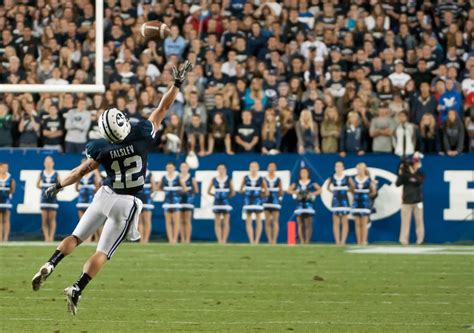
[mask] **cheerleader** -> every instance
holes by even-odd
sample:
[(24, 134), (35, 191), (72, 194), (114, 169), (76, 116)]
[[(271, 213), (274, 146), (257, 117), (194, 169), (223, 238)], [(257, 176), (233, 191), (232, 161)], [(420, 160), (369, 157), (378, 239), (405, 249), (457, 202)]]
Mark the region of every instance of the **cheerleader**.
[(138, 197), (143, 203), (143, 208), (140, 215), (139, 223), (138, 228), (141, 236), (140, 243), (148, 243), (150, 238), (151, 233), (152, 221), (152, 212), (155, 207), (153, 203), (152, 195), (157, 189), (157, 187), (151, 172), (147, 168), (146, 172), (144, 186)]
[(311, 241), (313, 217), (315, 215), (314, 204), (315, 197), (320, 194), (321, 190), (319, 184), (311, 182), (310, 173), (308, 168), (304, 167), (300, 169), (298, 181), (290, 186), (288, 192), (297, 202), (297, 208), (294, 212), (297, 218), (298, 226), (298, 236), (302, 244), (307, 244)]
[(48, 187), (60, 182), (60, 178), (57, 171), (54, 170), (54, 161), (51, 156), (47, 156), (44, 160), (44, 170), (40, 174), (37, 183), (37, 187), (42, 190), (40, 205), (42, 221), (42, 229), (45, 241), (53, 242), (56, 228), (56, 210), (58, 209), (57, 196), (46, 196), (45, 192)]
[(357, 173), (353, 180), (353, 185), (352, 189), (354, 196), (352, 207), (352, 215), (354, 216), (356, 233), (357, 244), (362, 245), (367, 245), (368, 239), (368, 220), (371, 213), (371, 197), (376, 193), (373, 181), (370, 179), (367, 167), (365, 163), (360, 163), (356, 165)]
[[(335, 174), (329, 178), (327, 189), (333, 194), (332, 203), (332, 207), (333, 233), (335, 241), (337, 245), (345, 245), (348, 233), (348, 216), (350, 213), (350, 206), (348, 196), (349, 189), (352, 187), (352, 179), (349, 177), (344, 175), (344, 163), (340, 161), (335, 163)], [(341, 223), (342, 225), (342, 231), (341, 228)]]
[[(96, 169), (81, 178), (79, 182), (76, 183), (76, 191), (79, 192), (78, 201), (76, 205), (77, 210), (79, 219), (81, 219), (84, 213), (93, 201), (94, 195), (100, 186), (101, 178), (98, 170)], [(98, 241), (100, 234), (100, 230), (96, 230), (98, 231), (92, 236), (91, 235), (91, 240)], [(86, 160), (84, 159), (80, 162), (82, 163)]]
[[(262, 231), (262, 217), (261, 215), (263, 211), (262, 196), (266, 194), (266, 184), (261, 176), (258, 175), (259, 165), (256, 161), (250, 163), (249, 168), (250, 174), (245, 176), (241, 184), (240, 191), (244, 196), (244, 204), (243, 208), (246, 218), (246, 229), (250, 244), (257, 244), (259, 243)], [(255, 214), (256, 222), (255, 230), (253, 229), (252, 220), (252, 214)]]
[(226, 244), (230, 230), (230, 226), (229, 222), (230, 218), (230, 212), (232, 211), (232, 207), (230, 204), (230, 200), (235, 194), (234, 188), (232, 180), (228, 176), (226, 166), (220, 163), (217, 167), (217, 177), (214, 177), (211, 182), (208, 189), (208, 194), (214, 197), (213, 211), (215, 215), (215, 231), (217, 240), (219, 244)]
[(267, 197), (264, 200), (263, 206), (264, 210), (265, 218), (265, 228), (266, 234), (269, 244), (276, 244), (278, 236), (279, 228), (279, 218), (281, 206), (281, 198), (283, 194), (282, 183), (280, 178), (276, 176), (277, 165), (273, 162), (270, 162), (267, 169), (268, 175), (264, 178), (268, 193)]
[(186, 189), (181, 194), (180, 200), (181, 208), (180, 207), (181, 212), (180, 239), (182, 243), (190, 243), (191, 239), (192, 229), (192, 217), (194, 209), (194, 197), (198, 190), (198, 186), (196, 180), (190, 175), (189, 170), (189, 166), (186, 162), (182, 162), (180, 166), (180, 178)]
[(172, 162), (168, 162), (166, 166), (166, 175), (162, 179), (159, 186), (160, 190), (165, 191), (165, 198), (163, 206), (165, 216), (166, 228), (166, 232), (168, 240), (171, 244), (176, 244), (178, 239), (180, 224), (180, 194), (185, 188), (176, 170), (176, 165)]
[(12, 207), (11, 199), (16, 187), (16, 182), (11, 176), (8, 171), (8, 163), (0, 163), (0, 241), (8, 241), (10, 232), (10, 211)]

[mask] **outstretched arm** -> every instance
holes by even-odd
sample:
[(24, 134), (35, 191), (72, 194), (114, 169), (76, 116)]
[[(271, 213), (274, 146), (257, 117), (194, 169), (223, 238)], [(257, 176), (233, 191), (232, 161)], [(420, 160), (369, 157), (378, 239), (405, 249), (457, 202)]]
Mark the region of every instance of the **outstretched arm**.
[(57, 194), (62, 188), (73, 184), (77, 182), (84, 176), (90, 172), (98, 168), (100, 164), (90, 158), (74, 169), (62, 180), (51, 186), (46, 189), (45, 194), (47, 197), (51, 197)]
[(161, 100), (158, 106), (151, 114), (148, 118), (153, 124), (156, 131), (160, 127), (161, 123), (170, 107), (174, 103), (175, 99), (179, 92), (179, 89), (186, 78), (188, 73), (192, 70), (193, 66), (187, 60), (179, 71), (176, 67), (173, 67), (173, 73), (174, 83), (172, 87), (167, 91)]
[(165, 94), (162, 98), (158, 106), (151, 114), (148, 119), (148, 120), (152, 122), (154, 127), (155, 131), (159, 128), (170, 106), (174, 103), (175, 99), (179, 92), (179, 87), (178, 89), (174, 84)]

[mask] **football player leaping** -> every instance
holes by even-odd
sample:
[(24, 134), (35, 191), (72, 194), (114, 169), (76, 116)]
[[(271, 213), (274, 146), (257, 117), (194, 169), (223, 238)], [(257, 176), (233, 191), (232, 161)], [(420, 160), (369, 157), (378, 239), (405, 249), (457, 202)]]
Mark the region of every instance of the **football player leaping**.
[(73, 233), (62, 241), (50, 258), (33, 277), (32, 282), (33, 290), (37, 291), (51, 274), (59, 262), (66, 256), (72, 253), (76, 247), (89, 238), (97, 229), (103, 225), (103, 230), (97, 246), (96, 252), (86, 261), (82, 273), (76, 283), (64, 290), (67, 299), (68, 311), (75, 315), (77, 311), (77, 306), (82, 292), (90, 281), (110, 258), (124, 239), (136, 240), (140, 238), (137, 228), (138, 220), (143, 203), (134, 196), (142, 190), (146, 171), (148, 150), (153, 140), (156, 131), (159, 127), (167, 111), (174, 101), (181, 85), (193, 67), (187, 60), (180, 70), (173, 66), (174, 84), (163, 97), (160, 103), (147, 120), (131, 125), (126, 116), (120, 111), (114, 107), (109, 107), (99, 118), (99, 130), (104, 139), (87, 144), (86, 151), (89, 159), (73, 170), (68, 176), (46, 190), (46, 195), (53, 196), (62, 188), (76, 183), (85, 175), (101, 165), (106, 169), (107, 177), (102, 186), (95, 195), (93, 201), (80, 220)]

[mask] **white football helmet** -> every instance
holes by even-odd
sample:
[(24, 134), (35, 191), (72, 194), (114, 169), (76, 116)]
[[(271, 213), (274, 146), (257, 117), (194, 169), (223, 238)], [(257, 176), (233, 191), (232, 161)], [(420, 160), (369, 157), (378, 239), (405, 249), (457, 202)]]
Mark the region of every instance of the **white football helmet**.
[(114, 107), (110, 107), (103, 112), (100, 117), (98, 123), (100, 133), (103, 138), (112, 143), (117, 143), (123, 141), (127, 137), (131, 130), (131, 126), (128, 118), (120, 111)]

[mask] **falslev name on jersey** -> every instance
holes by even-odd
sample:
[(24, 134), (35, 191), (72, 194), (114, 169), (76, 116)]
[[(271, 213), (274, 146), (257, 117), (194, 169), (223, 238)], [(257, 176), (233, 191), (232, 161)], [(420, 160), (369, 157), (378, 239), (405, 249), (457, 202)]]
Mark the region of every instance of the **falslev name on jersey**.
[(128, 145), (128, 146), (114, 150), (110, 151), (110, 155), (112, 159), (113, 159), (130, 155), (134, 153), (135, 153), (133, 146), (134, 145)]

